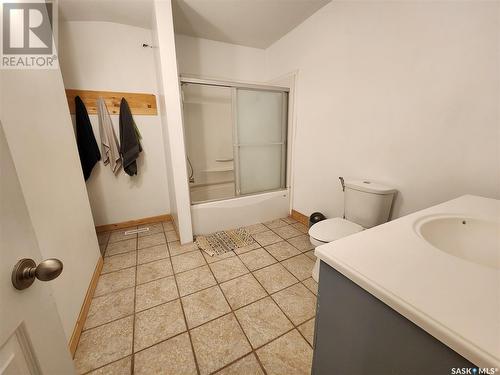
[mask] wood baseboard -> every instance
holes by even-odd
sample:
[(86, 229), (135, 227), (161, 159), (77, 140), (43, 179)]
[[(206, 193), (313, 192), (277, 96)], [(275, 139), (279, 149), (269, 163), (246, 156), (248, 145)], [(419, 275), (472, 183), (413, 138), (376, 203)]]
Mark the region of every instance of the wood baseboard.
[(307, 226), (309, 226), (309, 217), (295, 210), (292, 210), (291, 215), (292, 218), (301, 223)]
[(172, 221), (172, 217), (169, 213), (164, 215), (154, 216), (140, 219), (127, 221), (119, 223), (96, 226), (96, 231), (97, 233), (115, 230), (129, 227), (134, 226), (148, 224), (156, 222), (167, 221)]
[(103, 265), (103, 259), (100, 255), (97, 263), (89, 286), (82, 306), (76, 323), (71, 337), (69, 343), (69, 349), (72, 357), (74, 357), (79, 341), (86, 319), (90, 306), (97, 284)]

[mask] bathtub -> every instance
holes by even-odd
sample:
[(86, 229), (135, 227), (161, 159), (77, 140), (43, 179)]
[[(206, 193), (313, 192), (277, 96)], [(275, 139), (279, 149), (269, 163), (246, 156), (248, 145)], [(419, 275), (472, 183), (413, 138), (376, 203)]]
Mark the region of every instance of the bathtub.
[(314, 250), (316, 256), (400, 314), (480, 368), (500, 368), (500, 200), (468, 195), (422, 210), (381, 225), (318, 247)]
[(254, 224), (288, 216), (290, 209), (289, 190), (281, 190), (279, 191), (269, 192), (255, 195), (238, 197), (226, 200), (195, 204), (191, 205), (191, 210), (193, 229), (194, 234), (207, 234), (222, 230), (231, 229)]

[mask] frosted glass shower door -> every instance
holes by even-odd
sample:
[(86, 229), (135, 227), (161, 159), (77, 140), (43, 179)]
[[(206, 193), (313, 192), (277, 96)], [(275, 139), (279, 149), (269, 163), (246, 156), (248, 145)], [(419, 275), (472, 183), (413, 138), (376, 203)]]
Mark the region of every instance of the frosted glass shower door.
[(286, 182), (286, 152), (287, 122), (287, 93), (281, 92), (237, 88), (233, 90), (233, 114), (235, 118), (233, 131), (236, 181), (236, 194), (241, 195), (281, 189), (285, 188)]

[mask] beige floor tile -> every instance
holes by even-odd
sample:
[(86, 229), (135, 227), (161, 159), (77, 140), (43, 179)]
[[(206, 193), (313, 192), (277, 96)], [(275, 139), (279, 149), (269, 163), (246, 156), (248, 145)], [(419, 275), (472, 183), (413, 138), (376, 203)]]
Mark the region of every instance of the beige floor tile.
[(97, 233), (98, 243), (100, 245), (105, 245), (107, 244), (111, 233), (109, 232), (100, 232), (102, 233)]
[(186, 330), (186, 326), (180, 301), (178, 299), (171, 302), (137, 313), (135, 317), (135, 324), (134, 351), (136, 352), (176, 335)]
[(253, 250), (249, 252), (242, 254), (239, 257), (242, 262), (246, 265), (248, 269), (252, 271), (261, 268), (276, 263), (276, 261), (267, 251), (262, 248), (258, 248), (260, 249)]
[(232, 257), (236, 255), (233, 251), (229, 251), (225, 253), (221, 254), (218, 254), (211, 256), (204, 251), (202, 251), (202, 253), (206, 260), (208, 264), (212, 263), (225, 259)]
[(173, 276), (171, 276), (136, 286), (136, 311), (141, 311), (148, 308), (170, 301), (179, 297), (176, 284)]
[(248, 270), (238, 257), (232, 257), (218, 262), (212, 263), (209, 265), (215, 277), (219, 283), (238, 277), (249, 272)]
[(184, 297), (182, 297), (182, 302), (188, 326), (190, 329), (229, 312), (230, 312), (230, 308), (225, 299), (223, 294), (218, 286), (212, 287)]
[(164, 232), (172, 231), (175, 230), (174, 226), (172, 222), (173, 221), (170, 221), (166, 222), (162, 222), (163, 228), (164, 228)]
[(135, 251), (107, 257), (104, 258), (102, 271), (100, 272), (103, 274), (134, 266), (136, 265), (136, 257), (137, 255)]
[(306, 339), (311, 346), (313, 346), (314, 338), (315, 320), (314, 318), (310, 320), (297, 327), (298, 329)]
[(179, 241), (179, 237), (177, 233), (173, 230), (171, 231), (165, 232), (165, 235), (168, 243), (169, 242)]
[(297, 223), (297, 221), (291, 217), (288, 217), (280, 219), (282, 220), (288, 224), (293, 224)]
[(163, 232), (160, 233), (152, 234), (143, 237), (139, 237), (138, 242), (138, 249), (141, 249), (159, 245), (167, 243), (166, 242), (166, 238)]
[(173, 271), (170, 259), (167, 258), (156, 261), (140, 265), (137, 268), (137, 284), (142, 284), (154, 280), (168, 276), (173, 275)]
[(193, 251), (199, 250), (197, 245), (194, 243), (195, 242), (182, 245), (181, 245), (179, 241), (168, 242), (170, 243), (168, 245), (171, 256), (174, 256), (182, 254)]
[(163, 244), (155, 246), (138, 250), (138, 264), (141, 264), (161, 259), (169, 257), (169, 255), (166, 244)]
[(229, 303), (233, 309), (237, 309), (243, 306), (253, 302), (266, 296), (267, 294), (260, 284), (257, 281), (252, 274), (248, 274), (220, 284), (222, 290)]
[(259, 347), (289, 330), (293, 328), (292, 324), (283, 313), (271, 298), (267, 298), (260, 300), (235, 311), (236, 316), (248, 338), (253, 348)]
[(87, 374), (89, 375), (131, 375), (131, 356), (127, 357), (107, 365)]
[[(260, 244), (255, 241), (251, 244), (240, 248), (235, 249), (234, 252), (236, 254), (242, 254), (244, 253), (258, 248), (261, 247)], [(267, 231), (267, 228), (266, 229)]]
[(285, 268), (279, 264), (275, 264), (259, 270), (252, 272), (257, 279), (269, 293), (273, 293), (285, 288), (299, 281), (289, 272)]
[(135, 354), (134, 369), (134, 375), (196, 375), (197, 373), (194, 359), (188, 334), (184, 333), (140, 352)]
[(205, 375), (217, 370), (237, 359), (250, 352), (251, 348), (235, 318), (233, 314), (229, 314), (196, 328), (191, 331), (191, 336), (193, 345), (201, 375)]
[(171, 258), (172, 263), (173, 267), (175, 273), (178, 273), (190, 270), (201, 266), (206, 264), (206, 262), (200, 251), (191, 252), (172, 257)]
[(301, 252), (284, 240), (271, 245), (264, 247), (268, 252), (279, 261), (282, 261), (293, 256), (301, 254), (299, 253)]
[(257, 350), (257, 354), (268, 375), (281, 375), (285, 374), (304, 375), (308, 375), (311, 373), (312, 357), (313, 353), (312, 349), (302, 337), (297, 330), (293, 330), (285, 335), (261, 348)]
[(311, 250), (304, 253), (304, 254), (310, 258), (311, 260), (316, 261), (317, 258), (314, 253), (314, 250)]
[(85, 323), (84, 330), (86, 330), (123, 317), (133, 314), (134, 310), (134, 288), (129, 288), (118, 292), (109, 294), (99, 297), (93, 298), (91, 303)]
[(303, 233), (306, 234), (308, 233), (309, 228), (301, 223), (296, 223), (291, 225), (293, 226), (293, 227)]
[(220, 371), (215, 374), (217, 375), (265, 375), (259, 364), (254, 354), (253, 353), (241, 359)]
[(288, 239), (288, 242), (298, 249), (299, 251), (304, 252), (314, 249), (314, 247), (311, 243), (309, 237), (310, 236), (306, 234)]
[(280, 219), (276, 219), (268, 222), (265, 222), (264, 225), (271, 229), (273, 229), (285, 226), (288, 224), (286, 222)]
[(95, 292), (93, 297), (97, 297), (109, 293), (114, 292), (131, 287), (135, 285), (135, 268), (132, 267), (102, 275), (99, 278)]
[(283, 240), (278, 235), (271, 230), (267, 230), (269, 231), (262, 232), (252, 235), (255, 240), (262, 246), (266, 246)]
[(298, 325), (315, 316), (316, 308), (316, 298), (313, 293), (308, 290), (303, 284), (296, 284), (277, 293), (271, 296), (295, 325)]
[(290, 225), (285, 226), (273, 229), (274, 232), (284, 239), (288, 239), (294, 237), (296, 237), (302, 235), (302, 233)]
[(127, 234), (126, 236), (125, 232), (137, 229), (136, 225), (131, 227), (125, 228), (117, 230), (111, 232), (108, 243), (113, 243), (119, 241), (134, 239), (137, 239), (137, 235), (136, 233), (132, 234)]
[(176, 274), (176, 278), (179, 290), (180, 295), (183, 296), (193, 293), (211, 286), (216, 285), (216, 281), (211, 272), (208, 266), (202, 266), (185, 272)]
[(140, 232), (138, 233), (138, 237), (144, 237), (152, 234), (161, 233), (164, 231), (163, 227), (161, 223), (154, 223), (150, 224), (146, 224), (138, 226), (138, 229), (149, 228), (149, 230), (144, 232)]
[(305, 286), (314, 294), (317, 295), (318, 293), (318, 284), (312, 277), (302, 281)]
[(303, 254), (287, 259), (280, 263), (297, 278), (300, 280), (304, 280), (311, 277), (313, 268), (314, 267), (314, 263), (310, 258)]
[(268, 229), (266, 226), (261, 223), (257, 223), (259, 224), (255, 224), (245, 227), (245, 229), (251, 234), (255, 234), (261, 232), (267, 231)]
[(137, 240), (135, 239), (128, 239), (130, 240), (125, 240), (112, 243), (108, 243), (108, 245), (105, 252), (105, 256), (110, 256), (128, 252), (136, 250), (137, 244)]
[(133, 317), (130, 316), (84, 332), (81, 335), (78, 347), (76, 351), (74, 361), (77, 371), (81, 374), (102, 366), (131, 354), (132, 350)]

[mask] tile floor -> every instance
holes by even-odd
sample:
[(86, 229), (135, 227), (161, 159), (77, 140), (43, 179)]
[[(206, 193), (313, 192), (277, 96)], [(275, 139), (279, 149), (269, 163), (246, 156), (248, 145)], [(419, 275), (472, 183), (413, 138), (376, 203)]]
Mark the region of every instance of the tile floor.
[(105, 375), (205, 374), (310, 374), (317, 285), (310, 276), (315, 258), (307, 234), (307, 228), (289, 217), (247, 227), (255, 240), (256, 244), (212, 258), (192, 244), (181, 246), (170, 222), (150, 224), (148, 232), (125, 236), (123, 230), (99, 234), (99, 242), (105, 257), (102, 271), (74, 359), (79, 374)]

